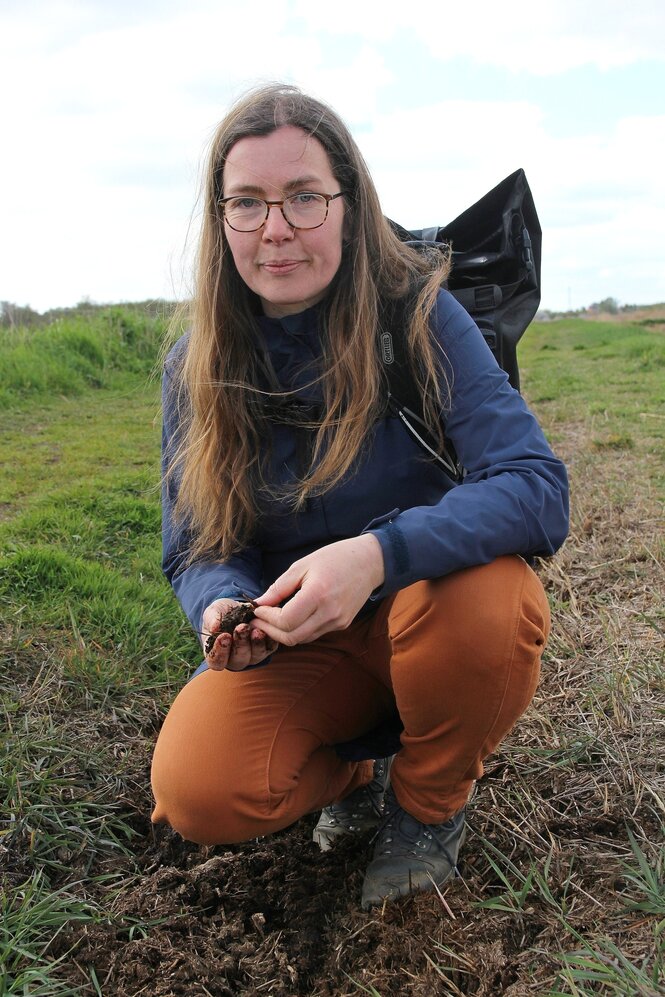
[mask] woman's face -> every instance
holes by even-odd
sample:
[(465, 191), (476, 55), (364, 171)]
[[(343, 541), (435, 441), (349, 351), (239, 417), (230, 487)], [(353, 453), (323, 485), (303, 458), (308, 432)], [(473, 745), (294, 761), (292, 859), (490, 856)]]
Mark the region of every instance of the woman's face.
[[(225, 233), (238, 272), (249, 288), (259, 296), (266, 315), (276, 318), (299, 312), (322, 300), (341, 263), (344, 215), (343, 197), (330, 202), (326, 222), (316, 229), (294, 229), (286, 221), (279, 207), (273, 206), (263, 227), (255, 232), (237, 232), (225, 222)], [(272, 200), (280, 200), (299, 191), (336, 195), (340, 187), (332, 172), (328, 156), (320, 142), (295, 126), (284, 126), (266, 136), (254, 136), (241, 139), (230, 149), (224, 169), (224, 197), (246, 195)]]

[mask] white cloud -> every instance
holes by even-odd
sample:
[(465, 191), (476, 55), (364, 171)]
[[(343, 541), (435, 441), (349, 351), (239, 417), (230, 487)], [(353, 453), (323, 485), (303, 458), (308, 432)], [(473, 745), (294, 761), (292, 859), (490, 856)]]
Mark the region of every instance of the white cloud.
[(334, 106), (335, 110), (349, 123), (363, 123), (376, 120), (381, 89), (395, 79), (395, 71), (381, 54), (367, 44), (363, 44), (356, 54), (345, 58), (343, 62), (327, 68), (322, 65), (312, 66), (308, 73), (300, 71), (292, 77), (294, 82), (320, 99)]
[(557, 309), (568, 307), (569, 293), (576, 307), (611, 295), (624, 302), (644, 302), (665, 299), (665, 252), (662, 235), (665, 218), (665, 196), (662, 179), (662, 163), (665, 158), (665, 117), (628, 117), (618, 121), (611, 133), (563, 140), (542, 137), (534, 164), (534, 180), (537, 185), (539, 213), (545, 233), (543, 299)]
[[(516, 168), (523, 167), (530, 183), (543, 230), (543, 305), (566, 309), (571, 294), (578, 305), (612, 295), (624, 301), (665, 298), (665, 251), (662, 236), (665, 208), (661, 166), (665, 158), (665, 117), (636, 116), (618, 120), (611, 132), (562, 138), (553, 136), (547, 129), (539, 107), (523, 102), (479, 102), (445, 101), (418, 110), (378, 117), (371, 131), (361, 136), (361, 143), (373, 173), (387, 214), (410, 229), (448, 222)], [(520, 121), (520, 127), (506, 134), (505, 121)], [(439, 129), (431, 129), (431, 121), (446, 123)]]
[[(378, 116), (370, 129), (359, 136), (359, 141), (379, 189), (386, 212), (391, 215), (402, 212), (406, 227), (416, 227), (450, 220), (504, 177), (520, 166), (527, 168), (527, 161), (542, 132), (541, 111), (537, 106), (522, 102), (487, 102), (447, 100), (416, 109)], [(506, 132), (505, 121), (520, 121), (520, 128)]]
[[(517, 166), (525, 168), (545, 230), (544, 304), (565, 308), (570, 287), (578, 304), (610, 295), (637, 301), (637, 289), (665, 298), (662, 167), (665, 156), (665, 118), (641, 114), (637, 94), (634, 114), (582, 136), (552, 132), (552, 113), (528, 97), (528, 74), (553, 74), (587, 63), (605, 68), (636, 60), (663, 58), (665, 5), (636, 0), (628, 11), (613, 0), (574, 5), (571, 0), (538, 4), (517, 0), (502, 5), (478, 0), (470, 7), (425, 0), (411, 6), (400, 0), (341, 0), (328, 10), (301, 0), (250, 0), (241, 6), (230, 0), (120, 0), (112, 5), (100, 0), (0, 0), (0, 90), (4, 97), (0, 167), (0, 296), (41, 308), (74, 302), (86, 293), (99, 300), (180, 293), (181, 254), (192, 215), (200, 160), (214, 127), (231, 100), (251, 84), (276, 78), (292, 80), (331, 103), (349, 122), (372, 169), (387, 213), (409, 227), (448, 222)], [(443, 62), (457, 58), (472, 59), (479, 75), (487, 64), (525, 73), (525, 99), (507, 101), (491, 91), (483, 102), (441, 98)], [(414, 57), (432, 83), (421, 87), (419, 107), (386, 113), (384, 94), (398, 82), (413, 95)], [(616, 285), (602, 294), (599, 285), (614, 280)]]
[[(424, 42), (433, 58), (446, 62), (458, 57), (467, 57), (478, 63), (541, 75), (559, 74), (577, 66), (590, 65), (603, 69), (627, 65), (640, 59), (664, 59), (665, 7), (659, 0), (635, 0), (628, 8), (622, 0), (552, 0), (543, 3), (532, 0), (476, 0), (470, 5), (429, 0), (409, 4), (401, 0), (338, 0), (333, 9), (314, 5), (308, 0), (294, 0), (297, 11), (307, 29), (314, 33), (326, 32), (330, 35), (357, 35), (380, 42), (413, 36)], [(406, 56), (402, 68), (409, 69)]]

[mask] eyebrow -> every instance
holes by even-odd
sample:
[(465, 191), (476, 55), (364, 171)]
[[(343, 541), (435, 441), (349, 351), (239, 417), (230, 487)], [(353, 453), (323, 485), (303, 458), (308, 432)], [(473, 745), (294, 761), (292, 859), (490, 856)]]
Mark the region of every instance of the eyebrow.
[[(321, 186), (322, 182), (320, 178), (313, 175), (300, 177), (289, 181), (281, 188), (287, 194), (293, 191), (304, 187), (317, 186)], [(232, 185), (227, 196), (232, 196), (240, 194), (245, 194), (261, 196), (265, 193), (265, 188), (259, 185), (249, 184)]]

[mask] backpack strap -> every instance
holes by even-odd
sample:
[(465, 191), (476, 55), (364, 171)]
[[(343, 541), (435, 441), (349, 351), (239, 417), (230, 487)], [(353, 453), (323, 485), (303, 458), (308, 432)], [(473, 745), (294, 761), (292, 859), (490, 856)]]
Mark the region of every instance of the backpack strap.
[(443, 448), (428, 428), (424, 418), (424, 400), (418, 389), (409, 358), (406, 341), (406, 331), (408, 319), (415, 301), (415, 294), (411, 294), (400, 300), (388, 302), (383, 308), (380, 336), (381, 357), (387, 384), (386, 408), (389, 413), (400, 420), (407, 431), (429, 457), (457, 484), (463, 480), (465, 472), (450, 441), (444, 441)]

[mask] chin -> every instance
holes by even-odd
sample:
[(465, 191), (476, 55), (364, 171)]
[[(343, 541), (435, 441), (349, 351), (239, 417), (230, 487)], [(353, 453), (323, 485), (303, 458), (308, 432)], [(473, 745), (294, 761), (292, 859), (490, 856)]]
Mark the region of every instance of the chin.
[(281, 297), (266, 297), (259, 294), (264, 312), (268, 317), (277, 318), (281, 318), (290, 315), (296, 314), (309, 308), (321, 301), (325, 296), (326, 290), (316, 293), (299, 297), (295, 297), (292, 295)]

